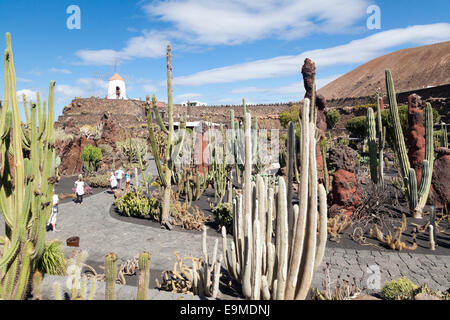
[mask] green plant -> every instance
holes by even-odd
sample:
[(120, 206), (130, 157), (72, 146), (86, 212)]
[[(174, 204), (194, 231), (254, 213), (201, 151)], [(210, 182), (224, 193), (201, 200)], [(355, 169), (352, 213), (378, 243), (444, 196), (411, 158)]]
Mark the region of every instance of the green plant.
[[(251, 114), (245, 114), (245, 155), (244, 188), (243, 193), (237, 196), (234, 202), (233, 213), (233, 240), (229, 251), (225, 228), (222, 228), (224, 261), (226, 268), (232, 277), (241, 283), (244, 296), (249, 299), (257, 299), (261, 297), (265, 299), (306, 299), (314, 270), (320, 264), (323, 257), (327, 235), (327, 227), (326, 192), (323, 185), (317, 185), (315, 123), (309, 119), (309, 99), (305, 99), (303, 104), (301, 155), (301, 171), (299, 197), (300, 207), (296, 205), (293, 210), (294, 222), (293, 238), (289, 238), (288, 231), (288, 212), (286, 188), (286, 183), (283, 177), (278, 177), (278, 191), (267, 187), (267, 183), (260, 175), (256, 175), (256, 182), (252, 187), (251, 174)], [(275, 244), (272, 240), (273, 224), (273, 217), (276, 221)], [(318, 220), (320, 222), (319, 235), (317, 240)], [(287, 186), (292, 189), (292, 181)], [(267, 248), (264, 255), (262, 247)]]
[(440, 146), (443, 147), (447, 148), (448, 146), (448, 137), (447, 128), (442, 122), (441, 127), (440, 142)]
[(384, 299), (391, 300), (412, 300), (414, 297), (414, 293), (419, 287), (406, 277), (401, 277), (400, 279), (391, 281), (386, 283), (383, 288), (381, 293)]
[(225, 203), (221, 203), (212, 209), (212, 212), (214, 215), (216, 223), (221, 227), (224, 226), (229, 233), (232, 231), (233, 213), (232, 203)]
[[(7, 47), (4, 53), (5, 70), (4, 75), (4, 88), (5, 92), (0, 111), (0, 141), (1, 165), (2, 169), (0, 173), (0, 206), (6, 230), (5, 235), (0, 237), (0, 243), (3, 247), (0, 256), (0, 299), (5, 300), (15, 299), (19, 300), (24, 298), (33, 265), (41, 258), (45, 248), (45, 238), (46, 226), (51, 210), (51, 202), (55, 180), (52, 170), (54, 155), (54, 93), (55, 81), (50, 82), (49, 91), (48, 110), (42, 111), (38, 94), (37, 104), (30, 102), (29, 106), (25, 103), (25, 114), (28, 114), (26, 128), (21, 125), (19, 106), (17, 100), (16, 79), (10, 33), (6, 33), (6, 40)], [(39, 114), (36, 118), (36, 108)], [(25, 149), (27, 156), (23, 156)], [(14, 170), (14, 176), (10, 173)]]
[(287, 129), (289, 122), (299, 123), (299, 114), (300, 106), (295, 104), (290, 106), (289, 110), (285, 110), (281, 111), (279, 115), (280, 121), (283, 127)]
[(66, 261), (65, 257), (64, 252), (61, 246), (61, 242), (57, 241), (51, 241), (45, 245), (45, 248), (42, 255), (39, 260), (35, 262), (35, 265), (33, 269), (39, 270), (42, 274), (57, 275), (66, 275)]
[(353, 107), (353, 111), (355, 114), (359, 114), (362, 115), (366, 114), (368, 109), (372, 109), (376, 107), (376, 104), (374, 103), (370, 103), (372, 104), (358, 105)]
[(328, 124), (330, 128), (334, 128), (337, 123), (339, 122), (341, 117), (339, 111), (335, 109), (332, 109), (326, 113), (326, 119)]
[(150, 263), (151, 255), (147, 252), (143, 251), (139, 256), (139, 262), (138, 262), (140, 273), (139, 271), (138, 287), (137, 300), (147, 300), (148, 298), (148, 292), (150, 276)]
[(86, 145), (81, 154), (81, 159), (83, 164), (83, 168), (87, 171), (85, 172), (91, 173), (97, 171), (99, 165), (101, 160), (102, 160), (102, 153), (100, 149), (91, 145)]
[(127, 159), (129, 164), (138, 164), (140, 160), (147, 154), (147, 142), (145, 139), (137, 138), (130, 138), (124, 141), (119, 141), (116, 143), (119, 149), (125, 155)]
[(423, 176), (418, 187), (417, 184), (415, 171), (410, 167), (410, 163), (401, 126), (399, 112), (397, 106), (396, 95), (392, 76), (388, 68), (386, 71), (386, 84), (390, 106), (390, 117), (392, 120), (392, 126), (394, 134), (394, 142), (395, 150), (399, 157), (400, 170), (400, 174), (405, 181), (405, 191), (409, 204), (411, 212), (415, 218), (422, 218), (423, 214), (423, 209), (427, 200), (431, 183), (433, 169), (434, 157), (433, 124), (433, 110), (430, 103), (426, 103), (425, 114), (425, 159), (422, 164), (422, 172)]
[(101, 138), (103, 132), (103, 128), (102, 125), (98, 125), (94, 127), (94, 126), (85, 125), (80, 128), (80, 133), (86, 137), (87, 139), (98, 140)]
[(139, 192), (130, 192), (125, 195), (117, 199), (114, 203), (118, 210), (123, 214), (129, 217), (134, 217), (143, 218), (150, 215), (154, 218), (152, 219), (158, 220), (159, 212), (159, 204), (157, 200), (153, 198), (148, 198)]
[(90, 176), (86, 177), (85, 181), (89, 184), (90, 187), (95, 188), (109, 188), (110, 186), (110, 180), (109, 182), (110, 175), (108, 174), (101, 174), (103, 175), (96, 174), (98, 175)]

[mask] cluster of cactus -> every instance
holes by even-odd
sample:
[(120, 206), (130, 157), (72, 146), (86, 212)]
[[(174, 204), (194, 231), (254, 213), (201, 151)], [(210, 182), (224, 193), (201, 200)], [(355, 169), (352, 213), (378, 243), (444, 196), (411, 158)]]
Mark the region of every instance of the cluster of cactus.
[[(68, 268), (68, 277), (66, 285), (69, 290), (63, 297), (59, 283), (55, 282), (54, 287), (54, 296), (55, 300), (61, 300), (65, 299), (74, 300), (93, 300), (98, 297), (96, 296), (97, 290), (97, 280), (95, 277), (91, 279), (91, 287), (89, 296), (86, 295), (86, 289), (87, 279), (80, 274), (84, 265), (84, 261), (86, 258), (86, 252), (82, 252), (74, 257)], [(104, 300), (116, 300), (116, 283), (119, 273), (117, 263), (118, 258), (117, 254), (111, 252), (105, 255), (105, 289)], [(148, 300), (148, 293), (150, 278), (150, 264), (151, 256), (148, 252), (144, 251), (138, 255), (138, 263), (139, 273), (138, 277), (137, 300)], [(39, 287), (40, 283), (38, 276), (35, 282), (33, 277), (33, 290), (39, 293)]]
[[(55, 81), (50, 83), (48, 110), (42, 110), (40, 102), (36, 103), (30, 102), (29, 110), (25, 102), (25, 113), (27, 117), (27, 123), (25, 129), (21, 123), (16, 91), (16, 79), (11, 42), (11, 35), (7, 32), (6, 37), (7, 47), (4, 54), (5, 72), (5, 93), (0, 112), (0, 148), (2, 167), (0, 182), (0, 205), (6, 228), (6, 235), (0, 238), (3, 249), (0, 258), (0, 299), (22, 299), (25, 294), (34, 262), (40, 259), (45, 247), (45, 232), (47, 221), (50, 215), (54, 180), (54, 174), (52, 170), (54, 162), (54, 115), (53, 110)], [(29, 152), (29, 157), (24, 157), (24, 150)], [(35, 110), (38, 109), (38, 120)]]
[(118, 141), (116, 144), (120, 151), (126, 156), (128, 161), (130, 164), (135, 163), (139, 163), (142, 159), (147, 153), (147, 142), (145, 139), (137, 138), (130, 138), (124, 141)]
[(440, 146), (446, 148), (448, 148), (448, 134), (446, 125), (442, 123), (441, 126), (440, 142)]
[(210, 261), (207, 249), (207, 230), (205, 226), (202, 227), (202, 247), (203, 259), (197, 264), (194, 260), (193, 262), (192, 275), (193, 283), (192, 287), (193, 293), (197, 295), (211, 297), (215, 299), (219, 291), (220, 275), (221, 265), (224, 257), (221, 254), (217, 260), (218, 243), (218, 239), (215, 240), (212, 259)]
[(384, 183), (384, 151), (386, 132), (386, 128), (382, 124), (381, 112), (380, 107), (380, 98), (377, 93), (376, 97), (377, 101), (376, 103), (377, 107), (377, 121), (375, 121), (375, 117), (374, 112), (372, 108), (367, 108), (367, 118), (368, 138), (368, 142), (370, 162), (370, 173), (373, 183), (377, 184), (380, 183), (383, 187)]
[(433, 169), (434, 159), (433, 130), (433, 116), (431, 104), (427, 102), (425, 109), (425, 158), (422, 164), (422, 178), (418, 187), (417, 185), (416, 174), (414, 169), (410, 167), (410, 162), (408, 156), (399, 116), (394, 85), (390, 69), (386, 69), (386, 84), (390, 107), (390, 115), (392, 120), (395, 139), (394, 140), (396, 150), (399, 159), (401, 172), (400, 173), (404, 180), (405, 188), (405, 192), (408, 200), (409, 206), (414, 218), (423, 218), (423, 209), (426, 203), (430, 189)]
[[(226, 138), (225, 130), (222, 124), (220, 127), (220, 136), (222, 137), (223, 141), (214, 141), (217, 137), (217, 135), (213, 136), (210, 134), (208, 134), (209, 164), (209, 175), (214, 187), (215, 193), (215, 202), (221, 203), (226, 192), (227, 186), (227, 178), (229, 174), (226, 161)], [(208, 124), (211, 131), (212, 124)], [(221, 143), (223, 147), (219, 147)]]
[[(406, 216), (407, 215), (403, 214), (401, 223), (399, 227), (394, 227), (395, 232), (393, 236), (390, 230), (389, 230), (387, 235), (385, 236), (378, 227), (376, 223), (374, 227), (375, 233), (378, 240), (393, 250), (399, 250), (397, 251), (405, 250), (409, 250), (411, 251), (417, 249), (417, 244), (416, 240), (415, 233), (413, 233), (413, 243), (411, 246), (407, 246), (406, 243), (401, 240), (402, 233), (406, 230), (407, 225)], [(373, 231), (370, 232), (373, 233)]]
[[(267, 182), (258, 174), (255, 183), (251, 181), (251, 114), (245, 114), (245, 162), (243, 194), (237, 196), (233, 203), (233, 240), (229, 251), (227, 242), (226, 231), (222, 228), (223, 242), (223, 251), (225, 266), (231, 276), (241, 283), (244, 296), (249, 299), (274, 299), (278, 300), (305, 299), (310, 287), (314, 270), (321, 263), (324, 253), (327, 236), (327, 216), (326, 193), (324, 186), (318, 184), (316, 162), (316, 126), (309, 116), (310, 110), (309, 99), (304, 100), (302, 123), (301, 178), (299, 194), (299, 205), (295, 205), (292, 210), (294, 226), (291, 236), (288, 231), (288, 207), (286, 189), (292, 189), (292, 182), (286, 183), (283, 177), (278, 177), (278, 189), (267, 188)], [(275, 243), (273, 239), (273, 220), (276, 220)], [(319, 236), (317, 240), (317, 229), (319, 229)]]

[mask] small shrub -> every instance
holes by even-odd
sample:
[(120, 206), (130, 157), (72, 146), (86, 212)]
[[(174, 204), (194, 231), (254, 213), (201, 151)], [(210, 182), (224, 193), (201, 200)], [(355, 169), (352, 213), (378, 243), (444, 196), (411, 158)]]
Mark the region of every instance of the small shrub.
[(90, 176), (85, 179), (88, 184), (93, 188), (106, 188), (110, 187), (110, 182), (109, 180), (110, 176), (109, 174), (106, 174), (102, 175), (98, 175)]
[(157, 200), (153, 198), (148, 198), (139, 192), (130, 192), (125, 195), (117, 199), (114, 204), (121, 213), (129, 217), (143, 218), (150, 215), (153, 219), (158, 220), (159, 218), (159, 204)]
[(96, 171), (102, 158), (102, 153), (100, 149), (91, 145), (87, 145), (83, 150), (81, 155), (81, 159), (83, 163), (83, 166), (88, 173), (91, 173)]
[(61, 242), (57, 241), (51, 241), (45, 245), (44, 251), (40, 259), (35, 263), (35, 269), (39, 270), (42, 274), (57, 275), (66, 275), (66, 261), (63, 249), (62, 250)]
[(297, 122), (299, 121), (299, 105), (292, 105), (289, 110), (285, 110), (279, 113), (281, 114), (279, 114), (281, 125), (286, 129), (290, 121)]
[(98, 145), (98, 146), (102, 152), (102, 154), (112, 154), (113, 151), (113, 147), (107, 144), (102, 144)]
[(345, 138), (340, 138), (338, 144), (342, 146), (348, 146), (350, 141), (348, 138), (344, 137)]
[(326, 119), (328, 124), (330, 128), (334, 128), (337, 123), (339, 122), (341, 117), (339, 111), (335, 109), (332, 109), (326, 113)]
[(391, 281), (386, 283), (382, 290), (382, 295), (384, 299), (391, 300), (413, 300), (415, 292), (419, 287), (412, 282), (406, 277), (399, 278), (401, 279)]
[(65, 132), (65, 131), (60, 128), (56, 128), (58, 129), (55, 129), (55, 141), (62, 141), (64, 142), (73, 141), (74, 137), (72, 134), (69, 134)]
[(231, 233), (233, 218), (233, 213), (232, 204), (230, 203), (221, 203), (212, 209), (212, 213), (214, 214), (215, 220), (216, 223), (221, 226), (225, 226), (226, 230), (230, 233)]
[(103, 128), (102, 125), (99, 125), (95, 127), (93, 126), (85, 125), (80, 128), (80, 133), (86, 137), (88, 139), (90, 139), (97, 140), (101, 138), (103, 132)]
[(358, 105), (353, 108), (354, 113), (358, 115), (366, 115), (369, 108), (372, 108), (374, 111), (377, 108), (376, 103), (371, 103), (373, 104)]

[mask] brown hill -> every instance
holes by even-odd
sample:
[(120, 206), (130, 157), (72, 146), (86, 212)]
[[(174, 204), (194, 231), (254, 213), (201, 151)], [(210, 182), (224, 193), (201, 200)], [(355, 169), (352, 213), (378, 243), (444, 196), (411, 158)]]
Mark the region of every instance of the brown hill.
[(399, 50), (372, 60), (335, 80), (318, 91), (328, 99), (367, 96), (373, 95), (378, 89), (385, 94), (385, 69), (391, 69), (395, 85), (396, 91), (398, 92), (411, 90), (450, 83), (450, 41), (430, 45)]

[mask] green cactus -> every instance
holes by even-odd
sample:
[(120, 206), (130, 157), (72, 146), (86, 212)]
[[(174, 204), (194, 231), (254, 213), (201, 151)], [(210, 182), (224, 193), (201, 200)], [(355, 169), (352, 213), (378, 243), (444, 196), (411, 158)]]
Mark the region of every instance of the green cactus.
[[(288, 232), (288, 215), (287, 190), (292, 188), (292, 181), (285, 182), (284, 177), (278, 177), (278, 186), (277, 190), (269, 186), (260, 175), (256, 175), (256, 183), (251, 181), (251, 116), (247, 113), (245, 117), (245, 163), (243, 193), (237, 195), (233, 203), (233, 240), (229, 251), (228, 247), (225, 228), (222, 228), (222, 243), (225, 266), (232, 277), (241, 283), (244, 296), (248, 299), (305, 299), (311, 283), (313, 271), (322, 261), (326, 240), (327, 225), (326, 195), (325, 188), (317, 183), (316, 157), (315, 148), (315, 124), (311, 122), (309, 117), (310, 109), (309, 100), (305, 99), (302, 133), (301, 181), (300, 185), (299, 198), (300, 207), (296, 205), (293, 209), (294, 227), (292, 238)], [(319, 197), (320, 227), (319, 237), (317, 242), (317, 203)], [(275, 241), (273, 241), (273, 218), (276, 224)]]
[(377, 150), (376, 133), (376, 129), (374, 113), (372, 108), (368, 108), (367, 113), (368, 140), (369, 145), (370, 165), (370, 172), (372, 181), (376, 184), (378, 183), (378, 160), (377, 158), (378, 154)]
[(423, 217), (423, 209), (427, 201), (431, 184), (432, 175), (433, 171), (434, 155), (433, 128), (433, 114), (431, 104), (427, 102), (425, 109), (425, 159), (422, 164), (423, 174), (419, 187), (417, 187), (417, 181), (412, 181), (412, 175), (416, 176), (414, 171), (414, 175), (411, 171), (410, 164), (400, 123), (395, 91), (391, 73), (388, 68), (386, 71), (386, 83), (390, 107), (390, 113), (393, 124), (394, 134), (394, 140), (395, 146), (399, 159), (401, 171), (405, 184), (405, 191), (413, 217), (419, 219)]
[(117, 277), (117, 262), (118, 256), (114, 253), (108, 253), (105, 257), (105, 276), (106, 280), (105, 293), (105, 299), (108, 300), (115, 300), (115, 284)]
[(147, 252), (142, 252), (139, 256), (139, 274), (138, 287), (137, 300), (147, 300), (148, 298), (148, 294), (150, 274), (150, 263), (151, 255)]
[(393, 81), (391, 73), (389, 69), (385, 70), (386, 78), (386, 85), (390, 107), (389, 110), (392, 121), (394, 133), (394, 138), (395, 148), (398, 155), (400, 164), (401, 172), (401, 177), (407, 177), (410, 168), (410, 164), (405, 143), (405, 141), (401, 126), (401, 124), (399, 116), (395, 90)]
[(448, 148), (448, 138), (447, 127), (442, 122), (441, 127), (440, 144), (441, 147)]
[[(3, 169), (0, 179), (0, 207), (6, 226), (6, 237), (0, 237), (0, 241), (4, 244), (4, 249), (0, 259), (0, 299), (20, 299), (24, 297), (34, 262), (40, 258), (43, 252), (45, 243), (45, 228), (51, 209), (51, 202), (54, 181), (51, 179), (54, 175), (52, 168), (54, 153), (54, 118), (53, 109), (54, 81), (50, 83), (48, 111), (41, 114), (40, 120), (36, 120), (36, 104), (31, 102), (28, 127), (25, 133), (20, 120), (20, 115), (16, 92), (16, 79), (11, 42), (11, 35), (7, 32), (6, 37), (7, 46), (4, 57), (5, 69), (5, 92), (0, 114), (0, 131), (1, 137), (0, 148)], [(14, 165), (14, 179), (12, 176), (9, 158), (12, 155)], [(22, 149), (26, 149), (29, 140), (29, 158), (25, 158)]]
[(324, 178), (324, 182), (326, 193), (328, 194), (330, 190), (330, 178), (328, 173), (327, 160), (327, 140), (328, 139), (324, 138), (320, 141), (320, 147), (322, 155), (323, 162)]
[[(149, 138), (151, 143), (152, 151), (159, 176), (163, 187), (166, 187), (167, 185), (164, 172), (162, 167), (160, 158), (159, 153), (156, 142), (156, 139), (154, 135), (153, 129), (152, 114), (151, 114), (149, 106), (147, 102), (147, 123), (149, 135)], [(152, 103), (154, 109), (156, 106), (156, 97), (154, 94), (152, 97)], [(160, 114), (157, 110), (153, 112)]]

